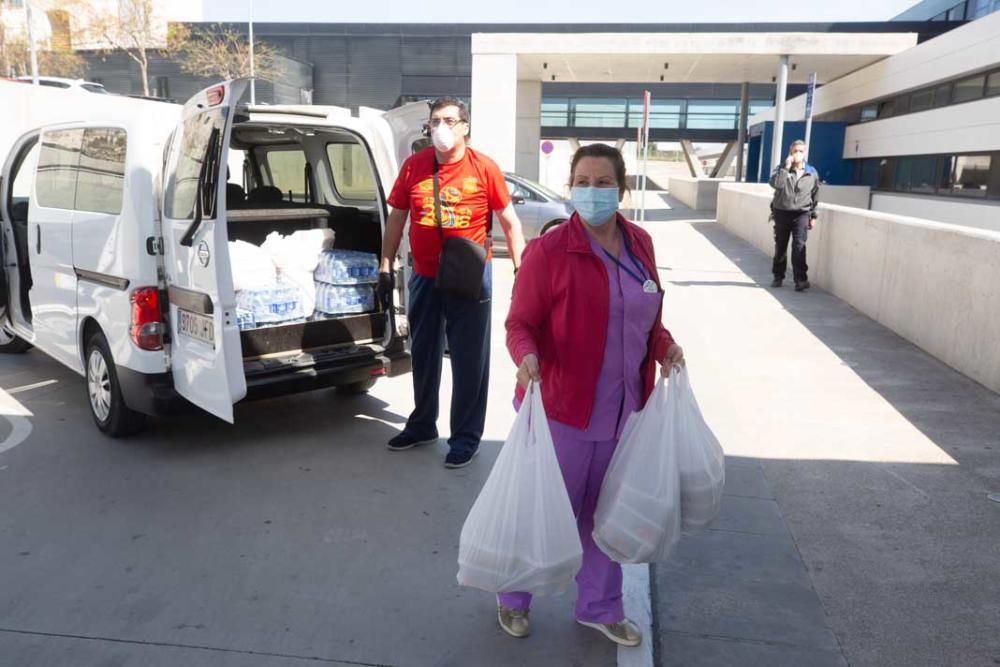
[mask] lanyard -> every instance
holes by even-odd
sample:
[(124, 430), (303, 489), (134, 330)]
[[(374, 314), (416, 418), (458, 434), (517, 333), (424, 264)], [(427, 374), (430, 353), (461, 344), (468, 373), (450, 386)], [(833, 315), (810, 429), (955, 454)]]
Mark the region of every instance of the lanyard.
[(639, 263), (633, 254), (623, 233), (622, 234), (622, 241), (626, 251), (638, 272), (638, 275), (626, 266), (616, 257), (602, 247), (602, 249), (606, 256), (617, 264), (619, 268), (626, 272), (630, 276), (634, 279), (646, 289), (648, 281), (644, 276), (644, 271)]

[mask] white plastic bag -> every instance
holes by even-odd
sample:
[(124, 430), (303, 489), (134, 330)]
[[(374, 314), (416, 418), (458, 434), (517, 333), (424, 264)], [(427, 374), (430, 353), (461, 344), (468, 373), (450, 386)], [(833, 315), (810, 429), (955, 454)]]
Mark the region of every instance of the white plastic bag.
[(555, 452), (539, 389), (532, 384), (515, 420), (506, 442), (485, 484), (468, 515), (460, 534), (458, 584), (492, 592), (529, 592), (535, 594), (554, 594), (567, 589), (573, 582), (582, 562), (582, 549), (575, 518)]
[(674, 433), (671, 427), (673, 406), (669, 400), (665, 380), (660, 380), (643, 409), (629, 417), (605, 476), (596, 508), (593, 537), (599, 548), (613, 560), (623, 563), (643, 563), (661, 561), (668, 556), (681, 535), (680, 486)]
[(690, 385), (687, 368), (673, 367), (668, 382), (661, 378), (643, 410), (630, 416), (605, 477), (595, 514), (594, 542), (612, 559), (625, 563), (657, 562), (668, 557), (683, 531), (702, 529), (718, 516), (724, 484), (725, 463), (723, 450), (702, 416)]
[(253, 244), (238, 240), (228, 244), (230, 264), (235, 291), (266, 289), (277, 285), (277, 274), (275, 265), (268, 253)]
[(277, 232), (270, 232), (261, 248), (270, 255), (277, 268), (278, 275), (282, 282), (294, 285), (301, 290), (303, 309), (308, 317), (315, 311), (316, 291), (313, 274), (318, 264), (322, 252), (333, 247), (335, 237), (333, 229), (325, 229), (301, 230), (296, 231), (285, 237)]
[(702, 529), (709, 525), (719, 514), (725, 480), (725, 457), (722, 447), (704, 420), (691, 387), (687, 369), (671, 371), (669, 388), (670, 400), (676, 402), (672, 429), (676, 432), (677, 460), (680, 482), (681, 517), (683, 531), (691, 531)]

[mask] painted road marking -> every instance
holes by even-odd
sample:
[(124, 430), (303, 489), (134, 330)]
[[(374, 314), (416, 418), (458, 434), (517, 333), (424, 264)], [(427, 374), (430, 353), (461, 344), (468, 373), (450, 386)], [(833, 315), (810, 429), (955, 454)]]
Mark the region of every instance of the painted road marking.
[(650, 566), (645, 564), (639, 565), (622, 565), (623, 573), (623, 600), (626, 616), (634, 621), (642, 632), (643, 640), (639, 647), (632, 648), (619, 646), (617, 656), (618, 667), (653, 667), (653, 651), (652, 614), (650, 577)]
[(0, 419), (4, 419), (11, 424), (11, 430), (7, 437), (0, 444), (0, 453), (7, 451), (20, 444), (29, 436), (32, 430), (31, 420), (27, 419), (33, 415), (29, 410), (4, 390), (0, 388)]
[(52, 379), (7, 390), (8, 394), (12, 395), (25, 392), (36, 389), (56, 384), (59, 380)]

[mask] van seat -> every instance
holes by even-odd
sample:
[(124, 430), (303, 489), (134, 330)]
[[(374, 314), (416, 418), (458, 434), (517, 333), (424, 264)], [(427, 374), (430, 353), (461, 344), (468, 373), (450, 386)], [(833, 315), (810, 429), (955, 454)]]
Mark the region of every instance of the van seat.
[(246, 201), (250, 206), (278, 204), (283, 202), (283, 196), (281, 190), (274, 186), (260, 186), (250, 191)]
[(240, 208), (246, 204), (246, 195), (242, 186), (236, 183), (227, 182), (226, 197), (226, 208)]

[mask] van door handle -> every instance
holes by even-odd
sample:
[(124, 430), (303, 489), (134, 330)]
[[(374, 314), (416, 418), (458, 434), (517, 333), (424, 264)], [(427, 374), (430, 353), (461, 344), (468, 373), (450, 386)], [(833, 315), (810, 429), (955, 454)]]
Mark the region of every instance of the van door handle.
[(36, 254), (40, 254), (41, 250), (41, 242), (40, 225), (36, 225)]

